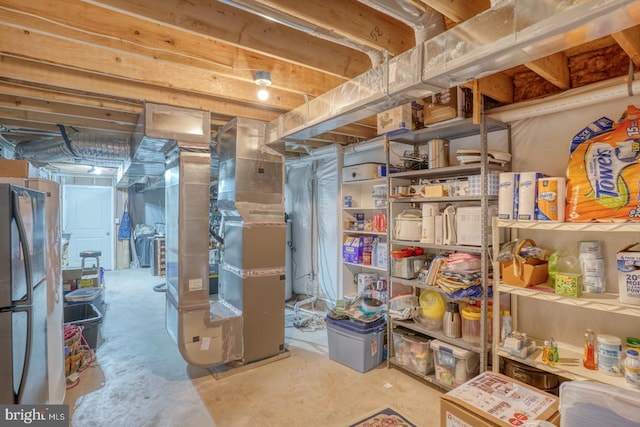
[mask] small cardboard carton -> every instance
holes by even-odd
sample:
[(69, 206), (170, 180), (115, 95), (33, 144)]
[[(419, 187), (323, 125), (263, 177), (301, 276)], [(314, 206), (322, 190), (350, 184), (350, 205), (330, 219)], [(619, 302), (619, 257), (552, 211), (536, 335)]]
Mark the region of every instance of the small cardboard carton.
[(619, 298), (622, 303), (640, 305), (640, 243), (635, 243), (620, 250), (617, 254), (617, 262), (619, 294)]
[(378, 279), (377, 273), (360, 273), (357, 275), (358, 291), (358, 295), (369, 295), (374, 288)]
[(414, 101), (388, 110), (377, 115), (377, 131), (378, 135), (386, 134), (391, 135), (413, 130), (421, 129), (423, 126), (423, 110), (424, 106), (422, 102)]
[(78, 280), (82, 278), (82, 274), (83, 270), (79, 268), (66, 268), (62, 270), (62, 275), (63, 281), (70, 280)]
[(538, 420), (547, 421), (559, 426), (558, 397), (545, 392), (501, 374), (490, 372), (484, 372), (440, 397), (440, 427), (511, 427), (521, 425)]
[(26, 160), (0, 159), (0, 177), (25, 178), (30, 178), (37, 177), (37, 169), (33, 166)]
[(473, 95), (471, 89), (458, 87), (453, 87), (434, 94), (424, 100), (425, 105), (424, 112), (424, 124), (426, 125), (453, 119), (471, 117), (473, 110)]
[(373, 236), (348, 236), (343, 243), (343, 260), (350, 263), (363, 264), (364, 252), (372, 252)]

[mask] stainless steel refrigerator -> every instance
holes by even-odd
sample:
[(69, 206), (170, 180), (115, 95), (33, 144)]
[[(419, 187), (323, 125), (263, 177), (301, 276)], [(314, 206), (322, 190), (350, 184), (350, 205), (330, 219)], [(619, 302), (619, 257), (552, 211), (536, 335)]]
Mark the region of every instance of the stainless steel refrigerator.
[(9, 184), (0, 184), (0, 404), (46, 404), (48, 400), (47, 318), (46, 260), (45, 193)]

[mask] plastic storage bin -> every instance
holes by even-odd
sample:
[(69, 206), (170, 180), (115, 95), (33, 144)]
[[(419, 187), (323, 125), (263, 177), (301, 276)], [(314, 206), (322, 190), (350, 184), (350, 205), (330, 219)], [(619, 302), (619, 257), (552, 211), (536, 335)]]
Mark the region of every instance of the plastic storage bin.
[(433, 353), (436, 382), (446, 386), (457, 386), (476, 376), (479, 372), (480, 354), (448, 344), (438, 340), (434, 340), (430, 343)]
[(102, 315), (104, 312), (104, 288), (100, 286), (94, 287), (81, 288), (68, 293), (64, 296), (66, 304), (73, 305), (91, 303)]
[(560, 415), (563, 427), (600, 427), (605, 426), (628, 427), (640, 427), (640, 392), (610, 385), (586, 381), (568, 381), (560, 384)]
[(413, 333), (404, 329), (397, 328), (392, 331), (393, 337), (394, 353), (396, 363), (419, 375), (425, 376), (433, 371), (433, 355), (430, 346), (431, 339)]
[(96, 349), (98, 345), (99, 328), (102, 322), (102, 315), (92, 303), (82, 303), (84, 304), (69, 305), (64, 307), (64, 324), (83, 326), (83, 336), (87, 343), (92, 349)]
[(360, 372), (367, 372), (382, 363), (386, 320), (382, 318), (368, 324), (363, 324), (347, 320), (338, 320), (327, 317), (326, 321), (328, 340), (329, 355), (330, 359), (349, 367)]

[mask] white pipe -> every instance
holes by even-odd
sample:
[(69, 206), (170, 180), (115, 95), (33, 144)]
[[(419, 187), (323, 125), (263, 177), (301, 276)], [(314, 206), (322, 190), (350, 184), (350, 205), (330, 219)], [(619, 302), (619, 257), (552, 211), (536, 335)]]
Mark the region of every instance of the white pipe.
[(344, 153), (347, 154), (378, 149), (384, 146), (384, 136), (380, 136), (371, 140), (349, 145), (349, 146), (344, 148)]
[[(486, 116), (507, 123), (523, 119), (561, 112), (587, 105), (594, 105), (599, 102), (629, 97), (628, 88), (628, 82), (626, 77), (619, 77), (585, 87), (569, 90), (558, 95), (548, 97), (544, 99), (519, 103), (515, 105), (496, 108), (488, 111)], [(633, 96), (640, 96), (640, 73), (637, 73), (631, 85)]]

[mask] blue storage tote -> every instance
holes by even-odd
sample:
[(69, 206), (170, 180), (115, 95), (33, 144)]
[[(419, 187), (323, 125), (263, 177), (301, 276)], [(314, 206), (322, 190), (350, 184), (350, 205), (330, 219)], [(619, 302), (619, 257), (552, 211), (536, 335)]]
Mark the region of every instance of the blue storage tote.
[(338, 320), (327, 317), (326, 322), (328, 334), (328, 346), (330, 359), (349, 367), (360, 372), (366, 372), (379, 365), (383, 361), (384, 339), (386, 327), (386, 320), (382, 318), (368, 324), (361, 323), (348, 320)]

